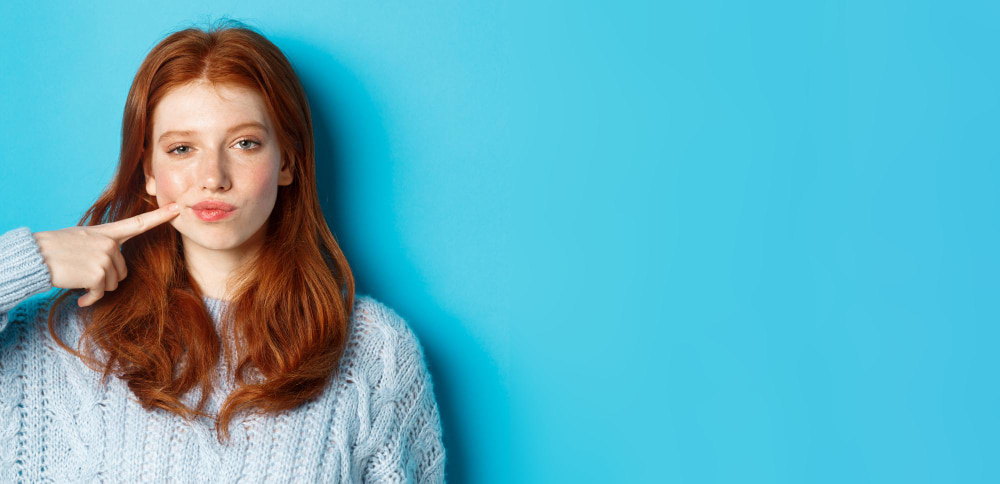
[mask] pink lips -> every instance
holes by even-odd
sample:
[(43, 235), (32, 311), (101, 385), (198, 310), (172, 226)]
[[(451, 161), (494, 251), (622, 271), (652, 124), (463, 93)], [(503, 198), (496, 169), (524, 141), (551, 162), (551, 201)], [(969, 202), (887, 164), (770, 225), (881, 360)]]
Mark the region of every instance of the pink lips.
[(237, 208), (222, 201), (214, 200), (204, 200), (190, 207), (197, 217), (204, 221), (209, 222), (220, 220), (230, 216)]

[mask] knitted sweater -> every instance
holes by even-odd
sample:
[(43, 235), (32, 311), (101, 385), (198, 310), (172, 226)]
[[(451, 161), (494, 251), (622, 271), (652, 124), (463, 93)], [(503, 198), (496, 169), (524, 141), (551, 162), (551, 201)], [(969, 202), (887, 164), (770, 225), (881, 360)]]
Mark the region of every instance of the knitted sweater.
[[(191, 422), (163, 410), (145, 411), (121, 379), (110, 377), (106, 388), (100, 384), (100, 376), (54, 342), (48, 332), (47, 313), (54, 295), (31, 297), (51, 290), (51, 275), (27, 226), (0, 235), (0, 482), (404, 482), (443, 483), (445, 456), (437, 402), (419, 340), (400, 316), (370, 296), (357, 294), (341, 370), (319, 399), (274, 417), (239, 413), (230, 424), (230, 440), (220, 445), (207, 417)], [(80, 333), (74, 317), (79, 309), (71, 296), (53, 326), (64, 342), (75, 349)], [(208, 404), (213, 415), (234, 385), (220, 360), (219, 383)], [(219, 328), (224, 301), (205, 297), (203, 302)], [(197, 387), (186, 395), (185, 403), (193, 407), (201, 391)]]

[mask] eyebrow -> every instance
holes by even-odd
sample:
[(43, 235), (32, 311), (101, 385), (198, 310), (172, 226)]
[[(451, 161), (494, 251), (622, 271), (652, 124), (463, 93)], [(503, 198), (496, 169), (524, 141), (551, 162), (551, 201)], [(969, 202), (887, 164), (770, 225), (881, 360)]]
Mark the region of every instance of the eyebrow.
[[(226, 132), (229, 133), (247, 128), (255, 127), (266, 131), (266, 127), (262, 124), (258, 122), (246, 122), (232, 127)], [(162, 142), (165, 138), (173, 136), (184, 136), (191, 135), (194, 131), (187, 130), (181, 131), (175, 130), (165, 132), (158, 138), (158, 142)]]

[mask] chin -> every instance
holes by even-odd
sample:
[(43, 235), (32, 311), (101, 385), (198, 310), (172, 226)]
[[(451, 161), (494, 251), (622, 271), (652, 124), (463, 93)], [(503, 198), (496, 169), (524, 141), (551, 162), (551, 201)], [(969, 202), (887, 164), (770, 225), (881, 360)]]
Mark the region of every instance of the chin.
[(216, 250), (227, 250), (236, 248), (242, 245), (246, 240), (241, 238), (236, 234), (218, 233), (212, 234), (210, 229), (186, 229), (179, 231), (183, 237), (196, 244), (207, 249)]
[(229, 250), (237, 248), (241, 246), (242, 244), (238, 242), (226, 243), (228, 242), (216, 242), (212, 241), (204, 243), (195, 240), (199, 245), (207, 249), (214, 250)]

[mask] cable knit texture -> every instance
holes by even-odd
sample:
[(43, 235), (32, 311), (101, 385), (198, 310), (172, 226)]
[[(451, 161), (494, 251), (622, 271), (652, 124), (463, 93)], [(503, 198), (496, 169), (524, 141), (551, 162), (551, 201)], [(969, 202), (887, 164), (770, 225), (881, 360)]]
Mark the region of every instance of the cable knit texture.
[[(421, 344), (401, 316), (370, 296), (357, 294), (348, 343), (339, 373), (319, 399), (277, 416), (239, 415), (231, 422), (231, 441), (219, 445), (208, 418), (190, 422), (162, 410), (145, 411), (121, 380), (112, 377), (104, 388), (99, 375), (56, 344), (48, 333), (47, 316), (54, 295), (31, 297), (51, 290), (51, 275), (27, 226), (0, 235), (0, 482), (398, 482), (443, 483), (445, 458), (438, 407)], [(54, 327), (65, 342), (74, 348), (80, 334), (75, 318), (76, 300), (69, 298)], [(234, 384), (220, 357), (219, 384), (209, 401), (209, 410), (215, 414)], [(204, 303), (218, 326), (225, 301), (204, 297)], [(183, 397), (192, 408), (199, 396), (197, 388)]]

